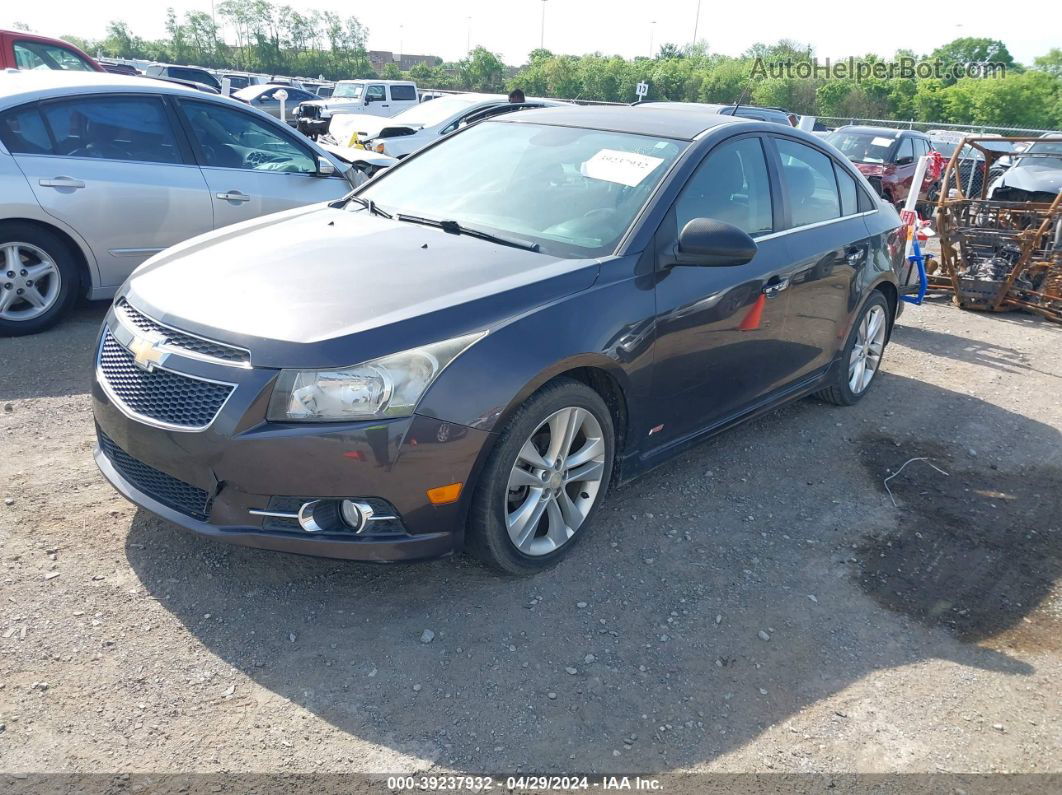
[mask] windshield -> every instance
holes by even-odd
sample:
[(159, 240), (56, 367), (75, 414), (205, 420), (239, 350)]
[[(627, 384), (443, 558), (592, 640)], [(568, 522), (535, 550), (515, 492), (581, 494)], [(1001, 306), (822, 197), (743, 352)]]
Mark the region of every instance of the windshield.
[(456, 96), (437, 99), (430, 102), (418, 104), (396, 115), (392, 121), (397, 125), (431, 127), (442, 123), (454, 115), (468, 108), (477, 103), (479, 99), (471, 100), (465, 97)]
[(850, 132), (838, 131), (827, 136), (826, 140), (837, 148), (847, 157), (854, 162), (879, 164), (887, 162), (889, 153), (895, 141), (895, 137), (862, 132)]
[[(1019, 162), (1023, 166), (1036, 165), (1047, 168), (1062, 168), (1062, 140), (1037, 142), (1031, 145)], [(1028, 155), (1036, 155), (1029, 158)]]
[(365, 85), (359, 83), (353, 84), (347, 84), (341, 83), (336, 85), (332, 95), (333, 98), (357, 98), (361, 97)]
[[(539, 244), (543, 252), (565, 257), (601, 256), (611, 253), (660, 180), (688, 143), (670, 139), (622, 133), (522, 123), (489, 122), (468, 128), (379, 177), (358, 194), (386, 211), (443, 220)], [(363, 208), (351, 201), (348, 209), (361, 212)]]

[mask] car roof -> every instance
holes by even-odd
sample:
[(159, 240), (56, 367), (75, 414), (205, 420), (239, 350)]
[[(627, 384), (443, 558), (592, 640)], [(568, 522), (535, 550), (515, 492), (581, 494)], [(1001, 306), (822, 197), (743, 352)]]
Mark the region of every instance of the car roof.
[(536, 123), (604, 130), (686, 140), (692, 140), (706, 130), (724, 124), (757, 124), (741, 117), (723, 116), (707, 112), (702, 109), (655, 108), (650, 105), (635, 107), (625, 106), (566, 106), (538, 109), (530, 109), (501, 117), (496, 121), (508, 123)]
[(0, 73), (0, 105), (7, 106), (33, 100), (87, 93), (153, 92), (196, 96), (200, 98), (211, 95), (174, 83), (141, 76), (132, 76), (103, 72), (90, 72), (55, 70), (6, 70)]

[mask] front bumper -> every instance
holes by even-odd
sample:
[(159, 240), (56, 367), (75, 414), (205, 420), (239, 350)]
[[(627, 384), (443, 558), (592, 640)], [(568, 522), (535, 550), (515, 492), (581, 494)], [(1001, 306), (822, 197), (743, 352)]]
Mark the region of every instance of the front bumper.
[[(461, 547), (466, 503), (471, 496), (476, 464), (492, 437), (490, 433), (420, 415), (377, 422), (310, 424), (277, 424), (263, 420), (277, 370), (241, 368), (171, 356), (166, 362), (166, 371), (214, 377), (237, 385), (210, 425), (193, 432), (155, 425), (135, 416), (102, 382), (98, 371), (92, 387), (92, 406), (101, 443), (95, 451), (95, 460), (105, 478), (126, 498), (165, 519), (201, 535), (237, 544), (318, 556), (371, 561), (412, 560), (439, 556)], [(384, 500), (394, 507), (401, 526), (384, 533), (362, 532), (307, 533), (297, 528), (279, 529), (269, 519), (250, 511), (268, 511), (278, 498), (318, 499), (365, 498)], [(457, 482), (465, 483), (459, 502), (433, 506), (426, 496), (429, 489)], [(173, 496), (175, 487), (204, 496), (195, 509)], [(116, 323), (113, 309), (106, 324)], [(129, 460), (144, 468), (130, 469)]]

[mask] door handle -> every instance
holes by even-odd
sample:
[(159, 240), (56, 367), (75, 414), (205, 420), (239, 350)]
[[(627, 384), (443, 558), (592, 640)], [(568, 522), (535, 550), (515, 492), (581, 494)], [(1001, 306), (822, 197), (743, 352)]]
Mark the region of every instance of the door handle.
[(78, 189), (85, 188), (85, 183), (81, 180), (76, 179), (64, 176), (59, 176), (51, 179), (39, 179), (39, 185), (43, 187)]
[(251, 197), (239, 191), (232, 191), (217, 193), (216, 197), (223, 200), (237, 202), (245, 202), (250, 201)]
[(762, 293), (769, 298), (775, 297), (790, 286), (790, 279), (787, 277), (782, 277), (774, 276), (766, 283), (762, 289)]

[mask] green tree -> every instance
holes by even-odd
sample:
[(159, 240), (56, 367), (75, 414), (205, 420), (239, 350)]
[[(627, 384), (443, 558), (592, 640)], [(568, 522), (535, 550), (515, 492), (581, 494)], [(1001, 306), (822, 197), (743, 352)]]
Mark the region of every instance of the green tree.
[(385, 64), (381, 73), (380, 74), (381, 78), (388, 80), (401, 80), (403, 76), (399, 67), (394, 62), (390, 62)]

